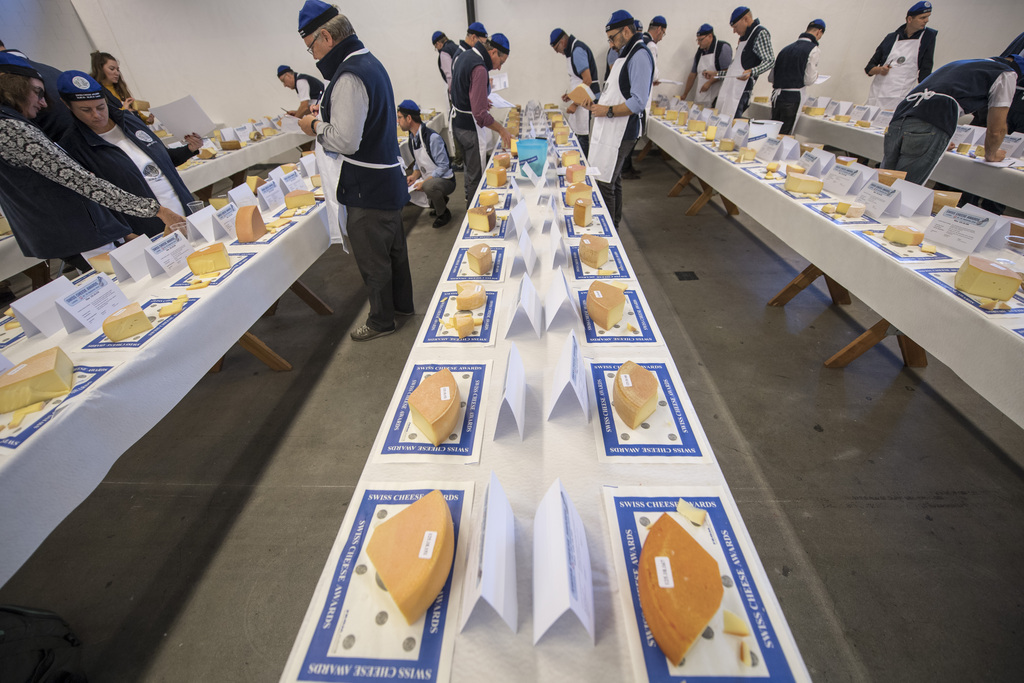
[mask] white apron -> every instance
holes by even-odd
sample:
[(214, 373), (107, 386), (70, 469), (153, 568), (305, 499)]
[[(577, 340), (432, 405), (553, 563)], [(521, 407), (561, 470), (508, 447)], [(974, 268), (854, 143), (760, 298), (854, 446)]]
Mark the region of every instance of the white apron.
[(918, 83), (918, 56), (921, 39), (896, 40), (884, 64), (891, 67), (888, 75), (877, 75), (873, 77), (867, 102), (867, 106), (877, 106), (887, 110), (893, 110)]
[[(588, 158), (588, 164), (598, 170), (597, 181), (610, 183), (621, 143), (629, 121), (629, 116), (617, 116), (612, 118), (595, 116), (593, 122), (593, 131), (591, 136)], [(627, 59), (623, 57), (616, 60), (612, 67), (599, 100), (600, 105), (611, 107), (623, 103), (627, 100), (621, 92), (618, 85), (620, 73)]]
[[(590, 111), (581, 106), (577, 106), (576, 112), (567, 115), (568, 125), (574, 134), (588, 136), (589, 135), (590, 119)], [(583, 84), (582, 79), (577, 76), (574, 72), (572, 64), (572, 56), (567, 57), (569, 79), (569, 88), (568, 92), (572, 92), (577, 86)], [(571, 46), (569, 51), (571, 56), (572, 51)]]
[(693, 100), (696, 103), (706, 106), (710, 106), (721, 89), (722, 85), (721, 81), (713, 83), (706, 92), (701, 92), (700, 89), (709, 79), (703, 77), (703, 71), (717, 71), (715, 64), (715, 52), (713, 49), (709, 54), (703, 55), (699, 59), (697, 67), (696, 91)]
[(737, 110), (741, 98), (749, 80), (741, 80), (737, 77), (742, 75), (744, 71), (741, 59), (747, 40), (740, 40), (734, 53), (734, 58), (727, 70), (726, 76), (719, 90), (717, 108), (720, 115), (726, 115), (730, 117), (737, 117), (741, 115)]
[[(481, 162), (481, 169), (486, 167), (490, 128), (483, 128), (478, 125), (474, 116), (473, 120), (477, 135), (478, 141), (478, 146)], [(473, 116), (472, 111), (466, 111), (458, 109), (453, 103), (449, 124), (452, 129), (454, 134), (454, 128), (453, 124), (456, 112), (466, 114)]]
[[(424, 180), (430, 177), (437, 168), (437, 166), (432, 160), (427, 150), (427, 146), (428, 142), (424, 133), (425, 124), (421, 124), (418, 133), (420, 140), (420, 147), (412, 150), (416, 165), (421, 174), (420, 180)], [(418, 206), (425, 208), (429, 207), (429, 200), (426, 195), (422, 190), (410, 190), (410, 202)]]

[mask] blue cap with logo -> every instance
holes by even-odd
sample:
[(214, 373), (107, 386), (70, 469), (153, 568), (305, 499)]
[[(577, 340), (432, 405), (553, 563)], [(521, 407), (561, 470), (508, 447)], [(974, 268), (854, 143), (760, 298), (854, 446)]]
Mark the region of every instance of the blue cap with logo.
[(738, 21), (745, 15), (750, 12), (749, 8), (745, 6), (739, 6), (733, 10), (730, 19), (730, 25), (734, 24)]
[(824, 32), (826, 29), (826, 22), (822, 19), (818, 18), (809, 23), (809, 27), (816, 27)]
[(714, 30), (712, 26), (708, 23), (704, 23), (698, 28), (696, 35), (701, 36), (712, 34)]
[(510, 48), (510, 44), (506, 36), (501, 33), (496, 33), (491, 36), (490, 41), (491, 44), (498, 49), (498, 51), (504, 54), (509, 54)]
[(312, 34), (330, 20), (339, 15), (339, 12), (337, 8), (319, 0), (306, 0), (299, 13), (298, 26), (299, 35), (304, 38)]
[(486, 29), (482, 23), (478, 22), (474, 22), (469, 25), (466, 33), (475, 35), (479, 37), (487, 38), (488, 34)]
[(907, 13), (908, 16), (916, 16), (921, 14), (930, 13), (932, 10), (932, 3), (926, 0), (921, 0), (912, 6)]
[(57, 79), (57, 88), (61, 98), (66, 102), (103, 99), (102, 86), (88, 74), (82, 71), (70, 70), (62, 73)]
[(633, 17), (628, 11), (619, 9), (614, 12), (606, 25), (605, 30), (606, 32), (628, 26), (633, 26), (635, 22)]
[(657, 15), (651, 20), (650, 25), (652, 27), (656, 27), (667, 28), (667, 22), (664, 16), (661, 15)]
[(286, 65), (280, 65), (277, 69), (277, 76), (279, 77), (285, 73), (293, 71), (290, 66)]
[(436, 31), (432, 34), (431, 43), (435, 43), (442, 38), (445, 34), (441, 31)]
[(0, 73), (5, 73), (33, 78), (42, 80), (41, 76), (35, 68), (22, 56), (8, 52), (0, 52)]
[(552, 47), (558, 42), (565, 33), (563, 29), (559, 28), (555, 28), (550, 35), (550, 39), (549, 43)]

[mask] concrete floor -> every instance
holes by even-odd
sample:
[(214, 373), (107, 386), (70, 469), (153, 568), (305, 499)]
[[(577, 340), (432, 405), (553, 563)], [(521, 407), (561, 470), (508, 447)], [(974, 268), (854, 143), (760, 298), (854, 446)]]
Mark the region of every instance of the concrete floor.
[[(764, 303), (807, 264), (752, 220), (727, 218), (717, 201), (692, 219), (681, 215), (697, 193), (665, 197), (680, 169), (654, 154), (638, 164), (644, 178), (625, 182), (624, 242), (812, 675), (816, 680), (1019, 680), (1023, 664), (1024, 477), (1014, 461), (1024, 450), (1024, 434), (933, 358), (926, 369), (904, 369), (892, 338), (844, 370), (827, 370), (821, 362), (878, 319), (858, 301), (838, 309), (819, 283), (779, 310)], [(367, 310), (357, 271), (341, 250), (333, 246), (302, 279), (336, 309), (333, 316), (318, 317), (288, 292), (275, 316), (258, 321), (253, 331), (295, 365), (292, 373), (272, 373), (237, 346), (228, 353), (221, 373), (206, 376), (164, 420), (120, 458), (103, 484), (60, 526), (0, 593), (0, 602), (46, 607), (63, 615), (85, 643), (83, 658), (90, 681), (275, 681), (279, 676), (422, 318), (416, 316), (394, 335), (366, 344), (353, 344), (346, 333), (363, 322)], [(425, 212), (411, 206), (405, 210), (418, 310), (425, 310), (456, 236), (458, 222), (434, 231)], [(464, 213), (461, 188), (452, 195), (457, 219)], [(676, 272), (692, 272), (697, 279), (680, 280)], [(1021, 382), (1019, 369), (1006, 380)]]

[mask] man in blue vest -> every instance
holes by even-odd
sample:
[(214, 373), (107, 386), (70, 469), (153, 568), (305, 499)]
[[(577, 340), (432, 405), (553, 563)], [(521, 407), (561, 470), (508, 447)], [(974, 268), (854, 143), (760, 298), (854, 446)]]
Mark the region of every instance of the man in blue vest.
[(704, 72), (704, 77), (724, 79), (718, 96), (717, 107), (720, 114), (731, 118), (741, 116), (748, 106), (751, 93), (758, 77), (773, 68), (775, 59), (770, 34), (766, 27), (753, 17), (751, 10), (745, 6), (739, 6), (733, 12), (729, 20), (734, 33), (740, 37), (736, 50), (736, 57), (726, 70)]
[(478, 22), (473, 22), (468, 27), (465, 39), (460, 41), (454, 58), (456, 58), (463, 53), (472, 49), (477, 43), (488, 39), (488, 32), (482, 23)]
[(308, 75), (296, 73), (290, 66), (282, 65), (277, 68), (277, 75), (282, 84), (289, 89), (295, 90), (300, 102), (298, 109), (285, 112), (291, 116), (301, 118), (310, 113), (310, 105), (319, 103), (324, 90), (324, 85), (320, 80)]
[[(593, 54), (589, 47), (573, 35), (568, 34), (560, 28), (555, 28), (550, 35), (550, 44), (555, 52), (566, 57), (569, 71), (569, 92), (582, 83), (591, 90), (592, 96), (595, 100), (600, 92), (596, 62)], [(566, 109), (568, 124), (579, 140), (584, 156), (589, 153), (589, 139), (590, 115), (588, 110), (572, 102), (567, 94), (562, 96), (562, 101), (570, 103)]]
[[(681, 99), (686, 100), (692, 88), (696, 85), (694, 92), (694, 102), (707, 106), (714, 107), (718, 92), (721, 87), (721, 80), (716, 77), (708, 78), (701, 75), (704, 71), (715, 72), (727, 70), (732, 61), (733, 55), (731, 45), (724, 41), (718, 40), (711, 25), (706, 23), (697, 29), (696, 40), (698, 47), (690, 74), (687, 79)], [(700, 83), (696, 82), (700, 74)]]
[(500, 137), (507, 150), (511, 145), (511, 139), (507, 130), (489, 114), (490, 104), (488, 97), (489, 75), (490, 70), (500, 70), (509, 55), (509, 41), (502, 33), (495, 33), (490, 40), (480, 40), (469, 50), (459, 55), (455, 62), (451, 91), (454, 114), (452, 121), (455, 136), (462, 147), (465, 171), (464, 181), (467, 205), (477, 189), (483, 176), (483, 166), (488, 129), (495, 131)]
[(786, 46), (777, 55), (773, 69), (769, 72), (768, 79), (774, 86), (772, 97), (772, 120), (782, 121), (781, 134), (787, 135), (792, 133), (801, 106), (806, 95), (806, 88), (817, 81), (820, 56), (819, 42), (825, 31), (825, 22), (821, 19), (816, 19), (809, 23), (804, 33), (800, 34), (797, 41)]
[(1006, 152), (1000, 148), (1007, 130), (1007, 115), (1024, 71), (1024, 56), (1015, 56), (965, 60), (948, 63), (934, 72), (910, 92), (897, 107), (885, 135), (882, 168), (907, 171), (906, 180), (917, 184), (925, 182), (945, 151), (954, 133), (960, 116), (974, 113), (986, 106), (988, 110), (985, 144), (985, 160), (991, 162), (1002, 161)]
[(411, 191), (423, 191), (432, 207), (431, 215), (437, 217), (433, 224), (432, 228), (440, 228), (449, 223), (453, 215), (448, 208), (448, 199), (456, 187), (456, 181), (450, 163), (446, 147), (441, 135), (422, 123), (420, 107), (413, 101), (408, 99), (402, 101), (398, 106), (398, 124), (401, 129), (409, 133), (409, 146), (415, 161), (415, 168), (411, 174), (407, 176), (407, 183)]
[(335, 191), (338, 203), (347, 208), (347, 231), (357, 265), (369, 292), (370, 313), (365, 324), (350, 334), (354, 341), (367, 341), (395, 332), (395, 317), (414, 314), (413, 288), (401, 211), (409, 199), (396, 136), (397, 118), (391, 81), (382, 64), (361, 43), (348, 19), (335, 7), (318, 0), (306, 0), (299, 14), (299, 33), (328, 84), (320, 105), (319, 118), (309, 115), (300, 120), (301, 130), (316, 137), (318, 147), (323, 148), (325, 162), (339, 163), (337, 188), (324, 188), (326, 192)]
[(648, 47), (652, 54), (655, 64), (653, 85), (660, 85), (660, 72), (658, 66), (658, 45), (665, 36), (667, 32), (667, 22), (664, 16), (658, 14), (649, 22), (648, 29), (643, 35)]
[(453, 62), (455, 57), (459, 52), (458, 45), (447, 37), (442, 31), (435, 31), (432, 36), (432, 44), (438, 55), (438, 67), (447, 89), (450, 89)]

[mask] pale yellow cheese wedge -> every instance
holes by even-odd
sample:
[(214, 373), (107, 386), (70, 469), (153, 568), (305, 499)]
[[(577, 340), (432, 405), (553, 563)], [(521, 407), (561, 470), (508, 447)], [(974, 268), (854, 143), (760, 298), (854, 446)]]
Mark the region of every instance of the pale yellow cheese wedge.
[(796, 173), (797, 174), (806, 174), (806, 168), (797, 164), (787, 164), (786, 171), (787, 175)]
[(755, 160), (757, 150), (753, 148), (749, 147), (744, 147), (740, 149), (740, 160), (743, 162), (747, 162)]
[(211, 197), (209, 201), (210, 205), (214, 207), (214, 209), (218, 211), (226, 206), (231, 200), (226, 196), (218, 196), (216, 197)]
[(509, 169), (511, 164), (511, 155), (508, 153), (496, 153), (494, 156), (494, 163), (495, 167), (506, 169)]
[(823, 180), (802, 173), (790, 172), (787, 175), (784, 186), (787, 191), (796, 193), (809, 194), (820, 194), (823, 189)]
[(561, 166), (566, 167), (574, 166), (580, 164), (580, 158), (581, 160), (580, 152), (576, 150), (569, 150), (561, 153), (560, 160)]
[(238, 150), (242, 148), (241, 142), (237, 140), (220, 140), (221, 150)]
[(627, 361), (618, 370), (616, 375), (613, 396), (613, 406), (620, 418), (632, 429), (636, 429), (657, 409), (658, 381), (655, 374), (632, 361)]
[(846, 123), (850, 122), (850, 115), (837, 115), (839, 114), (833, 116), (833, 120), (837, 122)]
[(486, 275), (490, 273), (493, 263), (493, 253), (489, 246), (485, 244), (480, 244), (469, 248), (466, 253), (467, 264), (470, 269), (479, 275)]
[(844, 215), (849, 218), (855, 218), (862, 217), (866, 209), (865, 204), (854, 202), (837, 202), (836, 212)]
[(841, 156), (836, 156), (836, 163), (843, 166), (850, 166), (857, 161), (857, 157)]
[(285, 195), (285, 203), (287, 208), (292, 209), (297, 209), (302, 207), (315, 205), (316, 201), (313, 192), (304, 190), (295, 190)]
[(498, 193), (492, 190), (485, 190), (480, 192), (479, 197), (479, 204), (481, 207), (488, 206), (495, 206), (499, 204), (499, 197)]
[(588, 289), (588, 294), (586, 299), (588, 315), (595, 324), (602, 329), (609, 330), (622, 320), (625, 304), (625, 296), (623, 290), (596, 279)]
[(687, 131), (692, 132), (704, 132), (707, 127), (707, 123), (702, 120), (689, 120), (687, 123)]
[(667, 110), (664, 115), (665, 120), (672, 121), (677, 121), (678, 123), (680, 113), (676, 110)]
[(453, 316), (454, 327), (460, 339), (461, 339), (472, 334), (475, 328), (474, 317), (471, 313), (458, 313)]
[(115, 274), (111, 261), (110, 252), (106, 252), (87, 258), (89, 264), (98, 272), (111, 275)]
[(740, 660), (746, 667), (753, 667), (753, 659), (752, 652), (746, 641), (741, 641), (740, 646)]
[(489, 187), (504, 187), (507, 183), (507, 169), (500, 167), (491, 167), (486, 170), (486, 179)]
[(932, 213), (937, 214), (942, 208), (947, 206), (955, 208), (961, 199), (962, 193), (958, 192), (935, 190), (933, 194), (933, 200)]
[(932, 254), (936, 253), (936, 248), (934, 245), (926, 244), (921, 244), (920, 249), (922, 252)]
[(216, 151), (209, 148), (204, 147), (199, 150), (198, 158), (205, 160), (211, 159), (215, 157), (217, 153)]
[(897, 179), (906, 179), (907, 171), (899, 171), (887, 169), (878, 169), (878, 181), (883, 184), (891, 187)]
[(717, 125), (715, 126), (710, 126), (706, 127), (704, 140), (708, 141), (714, 141), (717, 134)]
[(0, 375), (0, 413), (11, 412), (32, 404), (68, 394), (73, 387), (73, 378), (74, 364), (58, 345), (30, 357)]
[(105, 336), (113, 342), (119, 342), (150, 330), (154, 327), (148, 317), (139, 304), (134, 302), (114, 312), (103, 321), (102, 328)]
[(584, 183), (575, 183), (567, 187), (565, 194), (565, 201), (568, 206), (574, 206), (577, 200), (586, 197), (590, 197), (593, 191), (591, 187)]
[(770, 162), (766, 164), (766, 170), (769, 172), (774, 172), (778, 171), (779, 167), (779, 162)]
[(310, 176), (310, 180), (313, 187), (318, 188), (322, 187), (322, 180), (320, 174), (315, 174)]
[(460, 408), (460, 394), (455, 378), (446, 367), (424, 379), (410, 395), (408, 401), (412, 421), (417, 429), (435, 446), (440, 445), (454, 431)]
[(870, 122), (865, 120), (860, 120), (855, 123), (856, 127), (869, 128), (870, 126)]
[(586, 235), (580, 238), (579, 251), (579, 256), (582, 263), (592, 268), (599, 269), (609, 260), (609, 249), (608, 240), (603, 237), (595, 235)]
[(727, 634), (743, 637), (750, 635), (750, 630), (746, 620), (727, 609), (723, 611), (723, 631)]
[(255, 194), (258, 188), (266, 184), (266, 181), (262, 178), (258, 176), (246, 176), (246, 183), (250, 190)]
[(1002, 301), (1006, 301), (1012, 298), (1021, 285), (1021, 276), (1011, 269), (993, 261), (974, 255), (969, 255), (959, 269), (955, 276), (954, 285), (957, 289), (971, 295)]
[(218, 242), (195, 251), (187, 257), (187, 262), (193, 274), (198, 275), (220, 270), (225, 270), (230, 268), (230, 258), (224, 244)]
[(457, 292), (456, 305), (459, 310), (470, 311), (484, 306), (486, 302), (486, 292), (484, 288), (480, 283), (472, 282), (461, 282), (456, 285)]
[(557, 145), (567, 145), (569, 141), (569, 132), (560, 132), (555, 134), (555, 141)]
[(911, 246), (921, 244), (924, 237), (924, 232), (911, 226), (899, 225), (887, 225), (883, 236), (886, 240), (898, 244)]
[(724, 139), (719, 142), (719, 146), (718, 148), (720, 152), (732, 152), (735, 148), (735, 144), (734, 140), (730, 139)]
[(707, 514), (705, 510), (698, 508), (681, 498), (677, 501), (676, 512), (681, 515), (697, 526), (701, 526), (705, 521)]
[(13, 320), (6, 323), (5, 322), (4, 329), (9, 330), (16, 329), (21, 327), (21, 323), (17, 320)]

